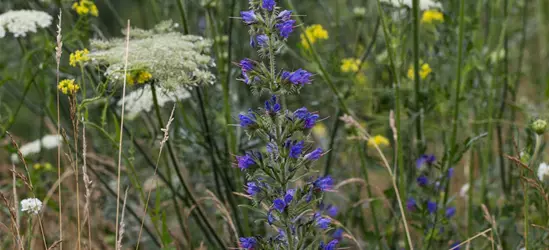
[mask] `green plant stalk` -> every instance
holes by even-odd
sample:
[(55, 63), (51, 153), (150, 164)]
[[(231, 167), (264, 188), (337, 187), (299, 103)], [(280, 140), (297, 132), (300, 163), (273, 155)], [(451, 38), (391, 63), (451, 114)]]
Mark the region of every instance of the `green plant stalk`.
[[(529, 232), (529, 203), (528, 186), (523, 179), (523, 183), (524, 195), (523, 193), (524, 201), (524, 246), (525, 250), (528, 250), (529, 242), (528, 236)], [(542, 136), (536, 133), (535, 138), (535, 145), (533, 154), (527, 166), (531, 169), (532, 165), (535, 163), (542, 143)], [(528, 173), (527, 171), (523, 171), (523, 178), (525, 178)]]
[(180, 13), (182, 24), (184, 30), (184, 34), (189, 34), (189, 26), (187, 21), (186, 14), (183, 2), (183, 0), (178, 0), (176, 1), (177, 3), (178, 9)]
[(384, 13), (382, 9), (380, 0), (377, 0), (377, 8), (381, 21), (381, 25), (383, 29), (385, 42), (386, 44), (389, 57), (390, 65), (390, 69), (392, 74), (395, 79), (394, 91), (395, 103), (395, 108), (396, 144), (396, 156), (394, 160), (395, 169), (398, 168), (399, 174), (395, 173), (395, 176), (399, 176), (398, 181), (399, 189), (402, 195), (402, 199), (406, 201), (406, 179), (404, 166), (403, 161), (403, 153), (401, 139), (401, 123), (400, 100), (400, 74), (395, 65), (394, 53), (390, 39), (390, 35)]
[(423, 109), (421, 102), (420, 92), (421, 80), (419, 72), (419, 11), (419, 0), (413, 0), (413, 6), (412, 10), (413, 14), (413, 45), (414, 67), (414, 81), (415, 103), (415, 111), (418, 113), (416, 121), (416, 135), (418, 155), (424, 154), (424, 147), (425, 147), (423, 131), (422, 127)]
[[(177, 176), (182, 185), (184, 190), (191, 202), (196, 207), (195, 211), (197, 211), (199, 217), (203, 222), (207, 228), (214, 237), (215, 242), (223, 249), (227, 249), (222, 239), (217, 233), (207, 218), (202, 208), (192, 193), (187, 183), (184, 179), (179, 170), (179, 165), (176, 157), (171, 145), (170, 140), (166, 141), (169, 154), (171, 160)], [(164, 127), (163, 121), (160, 116), (160, 112), (155, 88), (153, 83), (153, 85), (151, 85), (151, 89), (153, 97), (153, 100), (158, 120), (160, 127)], [(207, 236), (208, 234), (205, 232)]]
[[(366, 165), (366, 159), (365, 154), (362, 153), (366, 151), (367, 148), (366, 145), (363, 145), (358, 147), (361, 165), (361, 169), (363, 173), (366, 187), (367, 194), (369, 199), (373, 199), (373, 196), (371, 188), (369, 181), (369, 176), (368, 169)], [(379, 226), (377, 212), (374, 205), (369, 205), (370, 208), (372, 216), (372, 220), (374, 225), (374, 229), (378, 238), (378, 242), (379, 248), (380, 250), (383, 249), (382, 238), (381, 232)], [(364, 224), (366, 224), (366, 218), (363, 218)]]
[[(508, 56), (508, 37), (506, 29), (507, 28), (503, 28), (503, 45), (504, 55), (503, 66), (504, 74), (503, 87), (501, 101), (498, 114), (497, 119), (501, 119), (503, 118), (506, 106), (506, 102), (509, 85), (509, 81), (508, 79), (509, 75)], [(500, 175), (504, 193), (507, 197), (510, 193), (510, 186), (506, 179), (507, 178), (506, 171), (506, 166), (504, 156), (504, 146), (505, 142), (503, 140), (503, 130), (502, 126), (499, 122), (496, 127), (497, 138), (498, 144), (498, 153), (500, 161)], [(504, 27), (507, 27), (506, 23), (508, 20), (508, 0), (504, 0), (503, 7), (504, 23)], [(507, 174), (511, 175), (511, 170), (510, 168)]]
[(342, 114), (343, 115), (340, 111), (340, 109), (338, 109), (336, 113), (337, 113), (336, 118), (334, 121), (333, 129), (332, 129), (330, 137), (330, 143), (328, 149), (330, 150), (327, 155), (325, 165), (324, 172), (324, 176), (325, 176), (329, 175), (331, 166), (331, 163), (333, 156), (334, 149), (333, 149), (335, 142), (337, 134), (337, 133), (342, 122), (339, 118)]

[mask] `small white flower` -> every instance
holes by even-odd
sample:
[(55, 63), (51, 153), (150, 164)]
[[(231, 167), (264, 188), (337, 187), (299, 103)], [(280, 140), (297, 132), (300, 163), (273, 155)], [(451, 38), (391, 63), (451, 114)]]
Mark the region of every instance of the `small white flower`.
[(463, 185), (460, 190), (460, 197), (466, 197), (468, 193), (470, 187), (469, 183), (467, 183)]
[[(433, 0), (420, 0), (419, 3), (419, 8), (422, 10), (435, 9), (442, 9), (442, 4)], [(411, 9), (413, 5), (412, 0), (381, 0), (381, 1), (392, 5), (396, 7), (400, 7), (405, 6)]]
[(42, 207), (42, 203), (39, 199), (35, 198), (29, 198), (21, 201), (21, 211), (26, 212), (30, 214), (38, 214), (40, 211)]
[(38, 28), (44, 28), (50, 26), (52, 22), (53, 17), (46, 13), (41, 11), (31, 10), (19, 10), (15, 11), (9, 11), (0, 15), (0, 38), (4, 37), (8, 30), (10, 32), (16, 37), (25, 37), (27, 33), (32, 33), (36, 32)]
[(548, 178), (549, 178), (549, 165), (546, 163), (544, 162), (540, 164), (538, 170), (538, 178), (541, 180), (539, 181), (543, 181)]

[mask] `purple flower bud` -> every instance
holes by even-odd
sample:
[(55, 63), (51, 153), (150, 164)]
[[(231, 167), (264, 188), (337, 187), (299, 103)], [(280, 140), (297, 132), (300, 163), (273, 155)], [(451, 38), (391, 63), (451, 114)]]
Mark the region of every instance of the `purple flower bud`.
[(273, 95), (270, 100), (266, 101), (265, 104), (265, 110), (270, 114), (274, 114), (278, 113), (281, 109), (281, 107), (279, 103), (278, 104), (277, 99), (275, 95)]
[(272, 213), (272, 210), (269, 210), (267, 216), (267, 220), (270, 226), (271, 225), (276, 221), (276, 219)]
[(262, 8), (268, 10), (268, 11), (272, 11), (274, 8), (275, 4), (275, 0), (263, 0), (262, 3), (263, 1), (262, 6)]
[(407, 201), (406, 205), (409, 212), (410, 211), (415, 211), (417, 204), (415, 199), (413, 198), (409, 198)]
[(304, 141), (300, 141), (300, 142), (294, 144), (290, 149), (289, 157), (298, 159), (302, 153), (302, 152), (304, 145)]
[(248, 194), (253, 196), (260, 192), (261, 192), (261, 188), (254, 182), (248, 182), (247, 185), (247, 190)]
[(428, 178), (426, 176), (422, 175), (417, 178), (417, 182), (419, 186), (426, 186), (428, 183)]
[(330, 176), (326, 176), (324, 177), (320, 177), (316, 180), (313, 183), (313, 185), (316, 190), (323, 191), (329, 190), (332, 188), (333, 184), (333, 180)]
[(427, 163), (428, 164), (432, 164), (437, 161), (434, 155), (421, 155), (416, 161), (416, 166), (418, 169), (422, 167), (423, 165)]
[(447, 174), (448, 178), (451, 178), (453, 176), (454, 172), (454, 168), (449, 168), (448, 171), (448, 176)]
[(292, 11), (290, 10), (284, 10), (280, 12), (277, 16), (277, 18), (283, 21), (286, 21), (290, 19), (291, 17)]
[(436, 202), (428, 201), (427, 204), (427, 209), (430, 214), (432, 214), (437, 211), (437, 206)]
[(300, 119), (304, 120), (303, 119), (307, 118), (307, 117), (309, 113), (307, 109), (308, 108), (303, 107), (298, 109), (293, 113), (293, 116), (299, 119)]
[(318, 114), (314, 114), (310, 113), (306, 119), (305, 118), (304, 127), (305, 129), (309, 129), (313, 128), (316, 124), (317, 119), (318, 121), (319, 116)]
[(259, 35), (256, 37), (258, 45), (261, 47), (265, 47), (268, 46), (269, 38), (269, 37), (263, 34), (261, 35)]
[(254, 125), (256, 125), (256, 118), (254, 113), (250, 111), (249, 110), (248, 115), (240, 114), (239, 116), (240, 122), (240, 126), (242, 127), (246, 127)]
[(251, 166), (255, 165), (256, 163), (253, 159), (249, 154), (247, 154), (243, 156), (236, 156), (236, 159), (238, 163), (238, 167), (242, 170), (247, 169)]
[(454, 243), (450, 246), (450, 250), (460, 250), (460, 247), (456, 247), (462, 243), (458, 241)]
[(280, 36), (284, 38), (288, 38), (291, 33), (292, 33), (295, 26), (294, 26), (296, 22), (295, 20), (288, 20), (281, 23), (276, 24), (276, 28), (279, 30), (280, 34)]
[(305, 155), (304, 158), (311, 161), (319, 159), (322, 155), (323, 152), (321, 148), (320, 147)]
[(310, 84), (312, 75), (311, 73), (307, 71), (302, 69), (295, 70), (297, 71), (292, 72), (289, 78), (289, 81), (296, 85), (301, 84), (302, 86), (305, 84)]
[(332, 236), (334, 239), (341, 240), (343, 239), (343, 233), (344, 233), (343, 229), (340, 228), (338, 229), (334, 232)]
[(339, 241), (338, 239), (334, 239), (331, 241), (323, 247), (323, 250), (335, 250)]
[(454, 207), (448, 207), (445, 212), (445, 214), (446, 218), (450, 218), (454, 216), (456, 212), (456, 208)]
[(258, 21), (257, 17), (254, 12), (255, 11), (252, 10), (248, 11), (241, 11), (240, 14), (244, 22), (245, 23), (249, 25), (252, 24), (256, 23)]
[(284, 202), (287, 204), (289, 204), (293, 199), (295, 193), (295, 189), (288, 189), (284, 197)]
[(329, 206), (327, 210), (327, 214), (332, 217), (333, 217), (337, 216), (338, 210), (339, 209), (335, 206), (331, 205), (332, 206)]
[(242, 237), (240, 238), (239, 239), (240, 243), (242, 248), (249, 250), (253, 250), (257, 244), (257, 240), (253, 237)]
[(282, 80), (288, 80), (291, 74), (289, 71), (285, 71), (285, 70), (283, 71), (281, 76)]
[(278, 211), (282, 213), (284, 210), (286, 206), (286, 204), (282, 199), (278, 198), (274, 200), (273, 203), (274, 208), (278, 210)]
[(318, 213), (316, 213), (314, 217), (316, 222), (316, 226), (321, 229), (327, 229), (329, 226), (331, 222), (332, 221), (328, 218), (323, 217)]
[(254, 69), (254, 65), (255, 63), (251, 60), (247, 58), (245, 58), (240, 61), (239, 66), (240, 66), (242, 71), (245, 72), (250, 71)]
[(254, 37), (252, 35), (250, 38), (250, 43), (249, 41), (250, 47), (255, 48), (256, 46), (256, 41)]

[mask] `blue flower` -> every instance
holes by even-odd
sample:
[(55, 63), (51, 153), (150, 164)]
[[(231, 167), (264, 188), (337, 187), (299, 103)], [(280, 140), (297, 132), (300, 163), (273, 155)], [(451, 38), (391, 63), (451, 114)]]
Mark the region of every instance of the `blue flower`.
[(290, 20), (287, 20), (282, 23), (280, 23), (276, 24), (276, 28), (279, 30), (280, 34), (280, 36), (284, 38), (288, 38), (291, 33), (292, 33), (295, 26), (293, 25), (297, 22), (294, 20)]
[(240, 66), (242, 71), (245, 72), (253, 70), (254, 66), (255, 63), (251, 60), (247, 58), (245, 58), (241, 60), (238, 65)]
[(437, 209), (437, 205), (436, 202), (428, 201), (427, 202), (427, 209), (430, 214), (434, 213), (434, 211), (435, 213)]
[(334, 232), (332, 236), (334, 239), (341, 240), (343, 239), (343, 233), (344, 233), (343, 229), (340, 228), (338, 229)]
[(288, 189), (284, 197), (284, 202), (287, 204), (289, 204), (293, 199), (295, 193), (295, 189)]
[(261, 192), (261, 188), (254, 182), (248, 182), (247, 185), (247, 190), (248, 194), (252, 195), (253, 196), (260, 192)]
[(311, 73), (307, 71), (302, 69), (299, 69), (291, 73), (288, 79), (290, 82), (296, 85), (301, 84), (302, 86), (305, 84), (310, 84), (312, 75)]
[(281, 106), (280, 105), (277, 101), (277, 98), (274, 94), (269, 101), (268, 99), (265, 103), (265, 110), (271, 114), (273, 114), (277, 113), (281, 110)]
[(257, 244), (257, 240), (253, 237), (240, 237), (239, 240), (242, 247), (248, 250), (252, 250)]
[(320, 147), (305, 155), (304, 158), (311, 161), (319, 159), (322, 155), (323, 151)]
[(454, 172), (454, 168), (449, 168), (448, 171), (447, 175), (449, 179), (450, 178), (453, 176)]
[(413, 198), (409, 198), (406, 205), (408, 210), (411, 211), (415, 211), (417, 204), (415, 199)]
[(267, 216), (267, 220), (270, 226), (271, 225), (276, 221), (276, 218), (273, 216), (272, 211), (273, 210), (269, 210)]
[(327, 211), (326, 209), (328, 215), (332, 217), (333, 217), (337, 216), (338, 210), (339, 209), (335, 206), (331, 205), (329, 207), (328, 205)]
[(278, 235), (273, 239), (279, 241), (286, 242), (286, 234), (283, 229), (278, 229)]
[(437, 161), (434, 155), (421, 155), (416, 161), (416, 166), (417, 168), (421, 168), (424, 164), (432, 164)]
[(243, 156), (236, 156), (237, 161), (238, 163), (238, 167), (242, 170), (249, 168), (251, 166), (255, 165), (256, 163), (253, 159), (249, 154), (247, 154)]
[(426, 186), (428, 183), (428, 178), (426, 176), (422, 175), (417, 178), (417, 182), (419, 186)]
[(339, 242), (339, 240), (338, 239), (334, 239), (331, 241), (323, 247), (323, 250), (335, 250), (337, 245)]
[(454, 216), (456, 212), (456, 208), (454, 207), (449, 207), (448, 209), (447, 207), (445, 214), (446, 218), (450, 218)]
[(460, 243), (458, 240), (457, 242), (453, 243), (450, 247), (451, 250), (460, 250), (460, 247), (456, 247), (461, 244)]
[(318, 114), (314, 114), (310, 113), (306, 119), (305, 117), (304, 127), (305, 129), (309, 129), (315, 126), (316, 124), (316, 122), (319, 117), (319, 115)]
[(288, 80), (291, 74), (291, 72), (284, 70), (281, 75), (282, 80)]
[(321, 229), (327, 229), (329, 226), (331, 222), (332, 221), (328, 218), (323, 217), (318, 213), (316, 213), (314, 217), (316, 222), (316, 226)]
[(250, 47), (255, 48), (256, 46), (256, 41), (254, 37), (252, 35), (250, 38), (250, 43), (249, 41)]
[(257, 22), (258, 19), (253, 10), (249, 10), (251, 11), (241, 11), (240, 14), (244, 22), (245, 23), (249, 25)]
[(263, 0), (262, 8), (268, 10), (268, 11), (272, 11), (274, 8), (275, 4), (275, 0)]
[(309, 114), (308, 110), (306, 109), (308, 108), (303, 107), (301, 108), (300, 108), (295, 111), (294, 110), (293, 116), (299, 119), (300, 119), (304, 120), (303, 119), (307, 118), (307, 117)]
[(316, 180), (314, 181), (313, 185), (317, 190), (324, 191), (329, 190), (332, 188), (333, 184), (333, 179), (329, 176), (323, 176), (325, 177), (320, 177)]
[(301, 156), (304, 145), (304, 141), (300, 141), (291, 146), (290, 150), (289, 155), (291, 158), (296, 158), (296, 159), (300, 157)]
[(258, 35), (256, 38), (257, 42), (260, 47), (264, 47), (268, 46), (269, 38), (267, 35), (261, 34), (263, 35)]
[(286, 21), (290, 19), (291, 17), (292, 11), (290, 10), (284, 10), (280, 12), (277, 16), (277, 18), (283, 20), (281, 21)]
[(256, 118), (254, 113), (250, 110), (248, 113), (248, 115), (242, 114), (239, 115), (240, 122), (240, 126), (242, 127), (246, 127), (254, 125), (256, 125)]
[(274, 200), (273, 203), (274, 208), (278, 210), (278, 211), (282, 213), (284, 210), (286, 206), (286, 204), (282, 199), (278, 198)]

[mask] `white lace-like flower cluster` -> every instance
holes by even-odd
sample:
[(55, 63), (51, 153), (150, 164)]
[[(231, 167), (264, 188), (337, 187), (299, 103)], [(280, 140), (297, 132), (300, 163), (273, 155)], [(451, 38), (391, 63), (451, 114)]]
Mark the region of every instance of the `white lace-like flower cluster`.
[[(144, 87), (134, 91), (126, 95), (125, 100), (125, 111), (128, 119), (133, 119), (143, 112), (150, 112), (154, 105), (153, 99), (152, 90), (150, 85), (145, 85)], [(156, 91), (158, 103), (160, 107), (163, 107), (166, 103), (173, 102), (189, 98), (191, 96), (189, 92), (182, 86), (178, 86), (174, 89), (170, 90), (166, 89), (161, 86), (156, 86)], [(122, 99), (117, 103), (118, 107), (122, 105)]]
[(537, 173), (538, 177), (540, 181), (544, 181), (545, 179), (549, 179), (549, 164), (548, 164), (544, 162), (540, 164)]
[[(421, 10), (436, 9), (434, 8), (441, 9), (442, 9), (442, 4), (433, 0), (420, 0), (419, 3), (419, 7)], [(409, 8), (412, 8), (413, 4), (413, 0), (381, 0), (381, 2), (384, 2), (392, 5), (396, 7), (403, 7), (405, 6)]]
[(42, 207), (42, 203), (39, 199), (35, 198), (28, 198), (21, 201), (21, 211), (26, 212), (30, 214), (38, 214), (40, 211)]
[[(130, 30), (130, 34), (128, 62), (128, 71), (147, 71), (155, 82), (168, 89), (173, 89), (180, 85), (190, 85), (194, 86), (214, 83), (215, 77), (210, 71), (210, 67), (215, 66), (210, 55), (210, 49), (212, 45), (212, 41), (199, 36), (187, 35), (174, 31), (177, 25), (170, 21), (164, 21), (151, 30), (145, 30), (134, 28)], [(108, 65), (105, 74), (112, 83), (123, 83), (126, 45), (125, 39), (118, 38), (109, 41), (92, 40), (90, 53), (91, 63), (101, 65)]]
[(13, 33), (14, 37), (25, 37), (27, 33), (32, 33), (36, 32), (38, 28), (44, 28), (50, 26), (52, 22), (53, 17), (46, 13), (41, 11), (31, 10), (17, 10), (15, 11), (9, 11), (0, 15), (0, 38), (3, 38), (7, 32)]
[[(39, 139), (23, 145), (19, 148), (19, 150), (23, 156), (24, 157), (25, 157), (32, 154), (38, 153), (43, 149), (49, 149), (56, 148), (62, 140), (62, 137), (58, 135), (47, 135), (40, 139)], [(19, 159), (18, 155), (15, 153), (11, 155), (11, 161), (14, 163), (18, 163)]]

